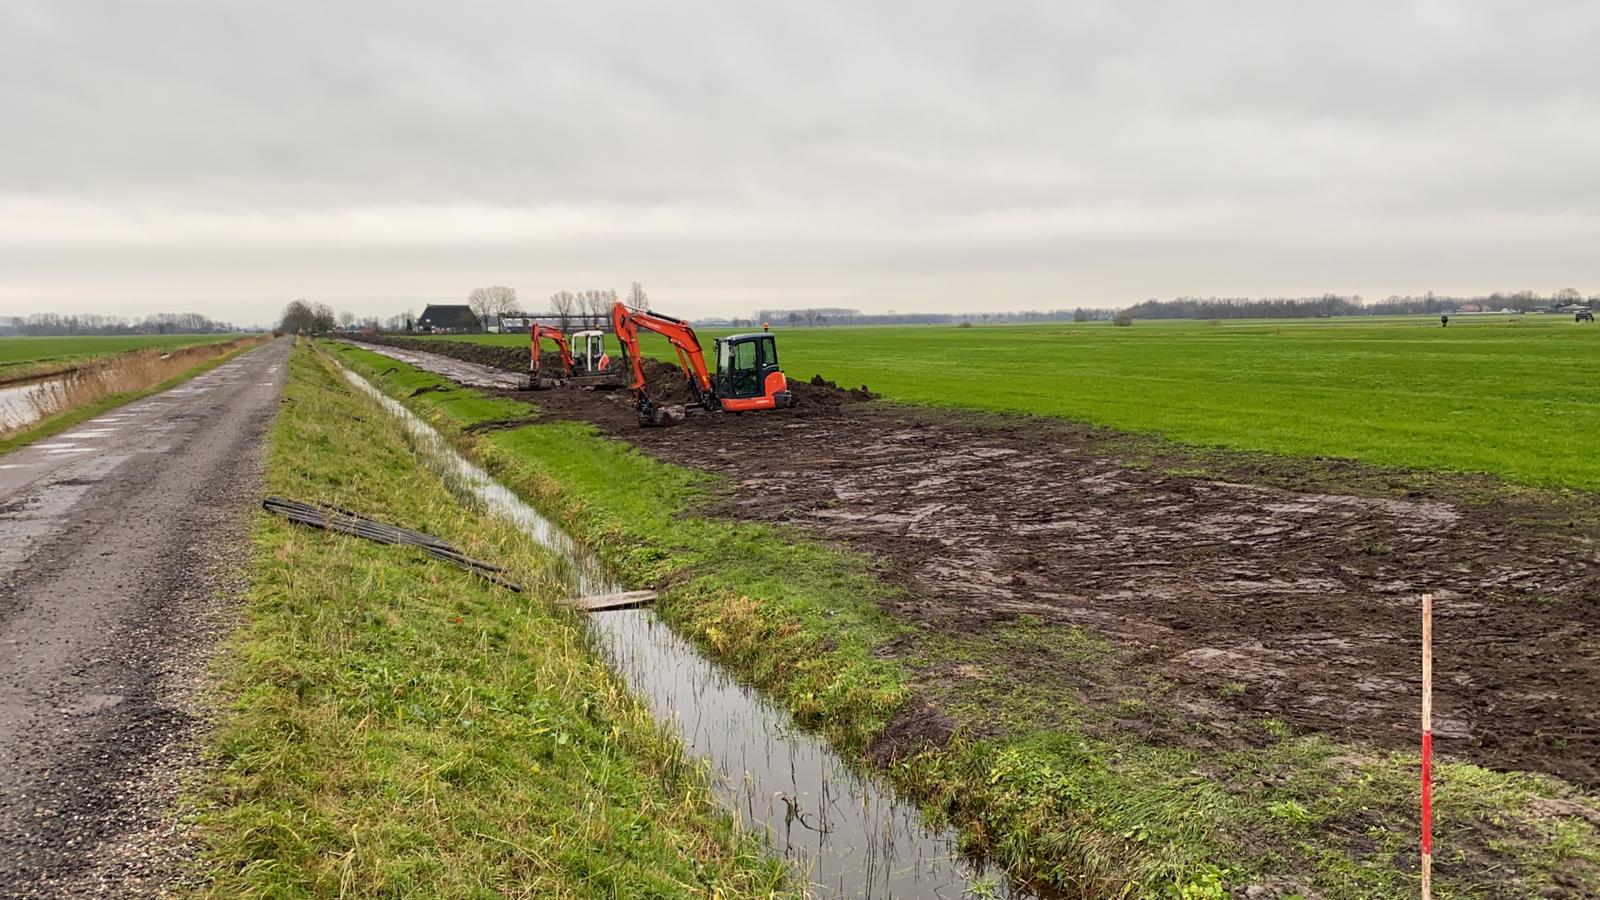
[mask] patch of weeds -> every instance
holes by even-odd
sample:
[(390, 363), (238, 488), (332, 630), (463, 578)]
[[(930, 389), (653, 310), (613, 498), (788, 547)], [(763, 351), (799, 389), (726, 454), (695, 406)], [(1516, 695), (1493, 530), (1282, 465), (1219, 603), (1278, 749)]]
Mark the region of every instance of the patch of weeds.
[(1263, 731), (1275, 738), (1281, 739), (1288, 738), (1291, 733), (1289, 726), (1281, 720), (1274, 718), (1267, 718), (1260, 721), (1259, 724)]

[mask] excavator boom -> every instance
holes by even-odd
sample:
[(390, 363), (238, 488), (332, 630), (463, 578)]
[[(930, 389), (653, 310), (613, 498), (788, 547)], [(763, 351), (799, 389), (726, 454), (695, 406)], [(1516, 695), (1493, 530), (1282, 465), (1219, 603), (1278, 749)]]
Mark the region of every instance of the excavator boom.
[(551, 339), (559, 350), (563, 368), (563, 375), (571, 376), (574, 368), (574, 362), (565, 335), (559, 330), (536, 323), (531, 328), (531, 341), (530, 376), (536, 383), (540, 377), (541, 371), (540, 349), (542, 339)]

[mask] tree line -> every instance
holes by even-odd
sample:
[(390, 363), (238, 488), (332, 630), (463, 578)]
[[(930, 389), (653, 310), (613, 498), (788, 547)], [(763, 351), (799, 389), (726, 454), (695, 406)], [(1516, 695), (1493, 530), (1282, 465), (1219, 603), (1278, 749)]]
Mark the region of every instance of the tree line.
[[(549, 314), (557, 319), (559, 329), (564, 333), (573, 330), (574, 326), (600, 328), (608, 321), (612, 308), (620, 300), (616, 290), (590, 290), (575, 292), (562, 290), (552, 294), (549, 299)], [(650, 301), (640, 282), (634, 281), (631, 285), (629, 293), (623, 302), (628, 306), (649, 311)]]
[(946, 324), (1064, 321), (1084, 322), (1111, 319), (1113, 310), (1079, 307), (1071, 309), (992, 311), (955, 313), (909, 312), (864, 313), (856, 309), (836, 308), (759, 309), (751, 319), (735, 318), (727, 322), (734, 327), (750, 326), (762, 323), (797, 326)]
[(138, 318), (89, 314), (38, 313), (26, 316), (0, 316), (0, 335), (47, 336), (185, 334), (229, 333), (243, 330), (229, 323), (218, 321), (197, 313), (157, 313)]
[[(281, 313), (276, 328), (283, 333), (314, 333), (331, 332), (337, 327), (348, 330), (358, 326), (372, 330), (403, 331), (414, 327), (416, 318), (412, 310), (383, 319), (374, 315), (361, 320), (349, 311), (335, 312), (329, 304), (298, 299), (288, 304)], [(551, 295), (546, 315), (557, 319), (563, 332), (578, 328), (603, 326), (620, 295), (614, 290), (587, 290), (578, 292), (559, 291)], [(529, 316), (521, 309), (515, 287), (492, 285), (473, 289), (467, 296), (467, 304), (482, 327), (493, 321)], [(650, 300), (641, 283), (632, 282), (624, 303), (639, 309), (649, 310)]]
[[(1118, 317), (1152, 319), (1215, 319), (1324, 317), (1358, 315), (1404, 315), (1449, 313), (1469, 304), (1496, 311), (1507, 309), (1524, 312), (1584, 302), (1584, 295), (1576, 289), (1564, 288), (1546, 296), (1530, 290), (1470, 296), (1447, 296), (1430, 291), (1420, 296), (1392, 295), (1382, 300), (1367, 303), (1360, 295), (1344, 296), (1330, 293), (1317, 297), (1285, 298), (1255, 298), (1181, 297), (1171, 300), (1150, 299), (1122, 310)], [(1600, 294), (1589, 297), (1589, 302), (1600, 302)]]

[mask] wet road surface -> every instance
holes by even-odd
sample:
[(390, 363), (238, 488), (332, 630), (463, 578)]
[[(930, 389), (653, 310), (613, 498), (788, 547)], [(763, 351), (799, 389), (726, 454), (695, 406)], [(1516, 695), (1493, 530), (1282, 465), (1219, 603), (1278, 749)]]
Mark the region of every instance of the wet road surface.
[(0, 896), (72, 896), (98, 891), (123, 896), (153, 893), (170, 874), (180, 846), (169, 808), (183, 771), (194, 764), (195, 687), (244, 581), (251, 511), (259, 501), (263, 443), (279, 402), (291, 339), (279, 339), (170, 390), (121, 407), (0, 458)]

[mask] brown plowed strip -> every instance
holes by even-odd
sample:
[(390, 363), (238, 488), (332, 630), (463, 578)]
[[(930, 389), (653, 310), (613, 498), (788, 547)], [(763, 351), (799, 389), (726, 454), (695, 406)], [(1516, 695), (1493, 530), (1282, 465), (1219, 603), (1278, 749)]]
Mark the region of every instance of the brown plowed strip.
[[(591, 422), (659, 458), (717, 473), (734, 480), (715, 512), (750, 520), (783, 522), (876, 556), (911, 592), (886, 612), (958, 635), (977, 633), (1026, 613), (1048, 622), (1080, 625), (1125, 647), (1125, 660), (1180, 685), (1175, 704), (1196, 716), (1245, 722), (1274, 717), (1296, 728), (1391, 748), (1412, 747), (1417, 734), (1419, 595), (1431, 589), (1437, 596), (1435, 730), (1445, 752), (1497, 767), (1548, 772), (1587, 786), (1600, 784), (1600, 581), (1593, 497), (1560, 509), (1466, 481), (1433, 495), (1361, 496), (1326, 487), (1347, 478), (1372, 493), (1405, 476), (1342, 464), (1334, 473), (1305, 462), (1234, 460), (1222, 478), (1163, 474), (1193, 460), (1166, 449), (1148, 458), (1124, 437), (1044, 420), (934, 412), (857, 402), (791, 415), (708, 416), (676, 429), (640, 429), (622, 401), (576, 390), (528, 397), (551, 414)], [(1058, 680), (1063, 691), (1085, 691), (1079, 674), (1027, 658), (983, 660), (985, 670)], [(1156, 739), (1193, 741), (1194, 728), (1162, 728)], [(1233, 732), (1226, 721), (1211, 721), (1212, 731)]]

